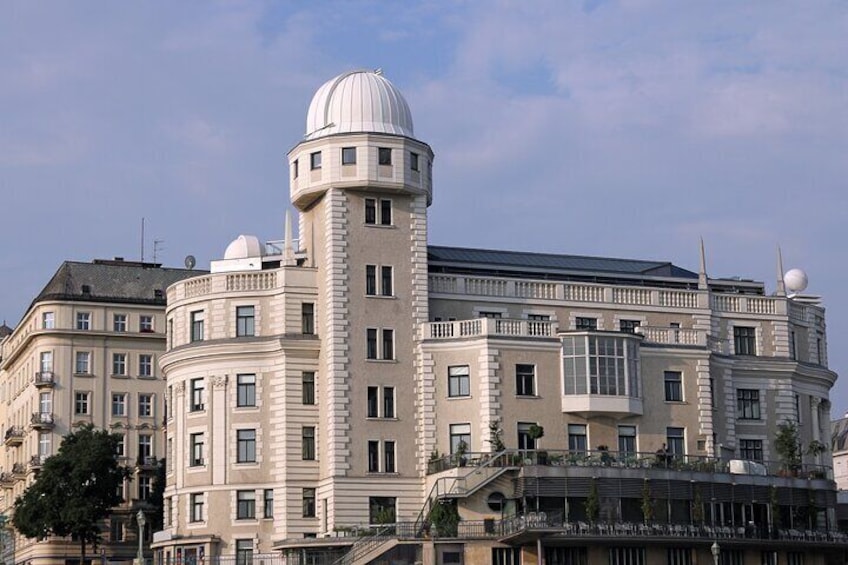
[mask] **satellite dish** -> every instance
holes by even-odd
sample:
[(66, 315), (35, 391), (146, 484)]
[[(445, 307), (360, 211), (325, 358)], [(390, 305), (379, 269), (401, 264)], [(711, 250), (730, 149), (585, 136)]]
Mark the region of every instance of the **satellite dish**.
[(192, 255), (187, 255), (185, 258), (184, 263), (186, 268), (190, 270), (194, 268), (196, 264), (196, 260), (194, 256)]

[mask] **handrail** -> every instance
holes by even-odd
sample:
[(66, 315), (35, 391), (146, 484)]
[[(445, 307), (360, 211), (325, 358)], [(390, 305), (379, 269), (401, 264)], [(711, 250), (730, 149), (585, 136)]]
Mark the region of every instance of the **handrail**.
[(370, 536), (361, 538), (352, 545), (349, 551), (345, 553), (342, 557), (333, 562), (333, 565), (348, 565), (354, 563), (356, 559), (366, 554), (379, 545), (382, 541), (391, 538), (391, 533), (395, 531), (393, 526), (388, 526), (383, 528), (376, 533)]

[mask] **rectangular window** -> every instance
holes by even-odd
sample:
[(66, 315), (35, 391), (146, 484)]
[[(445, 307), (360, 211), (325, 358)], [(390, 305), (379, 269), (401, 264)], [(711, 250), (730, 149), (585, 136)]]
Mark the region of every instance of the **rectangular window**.
[(759, 461), (763, 461), (763, 449), (762, 440), (758, 439), (739, 439), (739, 446), (740, 458), (744, 460)]
[(255, 311), (253, 306), (240, 306), (236, 308), (236, 337), (247, 337), (255, 335)]
[(143, 501), (147, 501), (150, 497), (152, 489), (152, 477), (143, 475), (138, 477), (138, 496), (139, 500)]
[(372, 418), (379, 418), (378, 408), (379, 404), (378, 398), (379, 392), (379, 387), (375, 386), (367, 386), (367, 417)]
[(597, 331), (597, 319), (588, 317), (577, 317), (575, 321), (575, 326), (576, 330), (583, 331)]
[(42, 329), (55, 329), (55, 316), (54, 312), (43, 312), (42, 315)]
[(122, 520), (115, 518), (111, 518), (110, 523), (110, 540), (113, 542), (120, 542), (124, 541), (124, 523)]
[(451, 424), (449, 429), (450, 435), (450, 450), (451, 454), (456, 453), (461, 443), (464, 444), (464, 450), (469, 450), (471, 443), (471, 425), (466, 423), (464, 424)]
[(264, 489), (263, 494), (263, 518), (269, 519), (274, 517), (274, 489)]
[(196, 523), (204, 521), (204, 497), (203, 493), (192, 493), (190, 496), (190, 522)]
[(205, 408), (205, 389), (204, 380), (201, 378), (197, 378), (190, 381), (190, 412), (203, 411)]
[(154, 317), (151, 315), (139, 315), (139, 331), (142, 333), (150, 333), (154, 332)]
[(674, 547), (670, 548), (667, 548), (667, 565), (692, 565), (692, 551), (690, 548), (678, 547)]
[(91, 374), (90, 369), (90, 360), (91, 356), (90, 352), (76, 352), (75, 357), (75, 374)]
[(526, 449), (531, 450), (536, 449), (536, 441), (531, 435), (530, 431), (532, 427), (536, 425), (536, 423), (524, 422), (518, 422), (517, 429), (518, 449)]
[(375, 296), (377, 293), (377, 282), (376, 277), (377, 267), (374, 265), (366, 265), (366, 296)]
[(304, 426), (302, 429), (302, 460), (316, 460), (315, 437), (315, 427), (309, 426)]
[(804, 554), (803, 552), (787, 552), (787, 565), (805, 565)]
[(115, 452), (117, 457), (121, 458), (126, 456), (126, 441), (125, 436), (121, 434), (117, 439)]
[(619, 328), (621, 332), (630, 333), (635, 333), (636, 328), (640, 327), (641, 323), (639, 320), (623, 320), (623, 319), (619, 321)]
[(396, 473), (395, 441), (386, 440), (383, 444), (384, 466), (384, 472), (389, 473)]
[(153, 456), (153, 436), (150, 434), (139, 434), (138, 439), (138, 459), (140, 463), (147, 463)]
[(254, 374), (241, 374), (237, 376), (237, 407), (252, 407), (256, 406), (256, 378)]
[(391, 148), (378, 148), (378, 164), (387, 166), (392, 164), (392, 152)]
[(489, 311), (481, 311), (477, 313), (479, 318), (499, 319), (503, 318), (503, 313), (499, 312)]
[(367, 359), (377, 359), (378, 357), (377, 348), (377, 329), (373, 328), (368, 328), (366, 334), (367, 332)]
[(418, 153), (410, 152), (409, 157), (410, 155), (410, 169), (413, 171), (419, 171), (419, 157)]
[(395, 418), (395, 391), (394, 387), (385, 386), (383, 389), (383, 418)]
[(368, 463), (368, 472), (373, 473), (377, 473), (380, 471), (379, 460), (379, 441), (373, 440), (369, 440), (367, 445)]
[(113, 314), (113, 330), (116, 332), (127, 332), (127, 314)]
[(380, 225), (392, 225), (392, 204), (391, 200), (387, 199), (380, 199)]
[(126, 406), (126, 400), (127, 396), (126, 393), (112, 393), (112, 416), (117, 416), (121, 417), (127, 415)]
[(302, 495), (302, 516), (305, 517), (311, 518), (316, 516), (316, 488), (303, 488)]
[(393, 523), (396, 521), (396, 497), (369, 497), (369, 524)]
[(470, 385), (469, 366), (465, 365), (463, 366), (453, 366), (448, 368), (448, 397), (457, 397), (470, 396)]
[(516, 395), (521, 396), (533, 396), (536, 394), (535, 383), (535, 365), (525, 364), (516, 364)]
[(302, 405), (315, 405), (315, 373), (310, 371), (302, 372)]
[(390, 266), (381, 266), (381, 296), (393, 296), (393, 268)]
[(667, 448), (668, 454), (674, 457), (681, 457), (685, 455), (685, 429), (678, 427), (667, 427)]
[(53, 371), (53, 354), (51, 350), (46, 352), (41, 352), (39, 366), (40, 364), (40, 371), (43, 373), (48, 373)]
[(310, 166), (311, 170), (316, 170), (322, 168), (322, 154), (319, 150), (318, 152), (314, 152), (310, 154)]
[(253, 539), (241, 539), (236, 541), (236, 565), (253, 565)]
[(664, 371), (664, 382), (665, 400), (671, 402), (679, 402), (683, 401), (682, 379), (682, 375), (680, 372), (672, 371)]
[(357, 160), (357, 151), (355, 147), (344, 147), (341, 151), (341, 155), (342, 165), (351, 165), (356, 164)]
[(376, 199), (370, 198), (365, 198), (365, 224), (375, 225), (377, 222), (377, 208)]
[(761, 552), (761, 565), (778, 565), (778, 552), (773, 550), (767, 550)]
[(302, 303), (302, 333), (305, 335), (313, 335), (315, 332), (314, 307), (314, 303)]
[(74, 413), (77, 415), (86, 415), (90, 414), (90, 392), (75, 392), (75, 398)]
[(382, 360), (394, 360), (394, 333), (392, 329), (382, 329)]
[(151, 377), (153, 373), (152, 371), (153, 363), (152, 359), (152, 355), (148, 354), (140, 354), (138, 358), (138, 375), (141, 377)]
[(255, 519), (255, 490), (237, 490), (237, 508), (236, 519)]
[(204, 325), (205, 315), (203, 311), (196, 311), (190, 313), (191, 322), (190, 341), (195, 342), (204, 340)]
[(298, 178), (299, 174), (299, 160), (296, 159), (292, 164), (293, 176), (293, 178)]
[(91, 313), (87, 312), (77, 312), (76, 317), (76, 330), (91, 330)]
[[(492, 548), (491, 561), (491, 565), (521, 565), (521, 548), (517, 547), (506, 547), (504, 548)], [(582, 561), (563, 559), (559, 559), (559, 555), (554, 556), (553, 553), (561, 553), (562, 550), (571, 548), (556, 548), (546, 547), (545, 557), (546, 562), (550, 563), (575, 564), (584, 563), (586, 560)]]
[(753, 389), (737, 389), (737, 414), (739, 419), (755, 420), (759, 420), (761, 416), (759, 390)]
[(204, 437), (204, 433), (192, 433), (190, 436), (190, 452), (189, 465), (193, 467), (204, 465), (204, 446), (205, 442)]
[(734, 336), (735, 355), (756, 355), (756, 330), (754, 327), (734, 326), (733, 330)]
[(113, 353), (112, 358), (112, 375), (123, 376), (127, 374), (126, 360), (127, 356), (126, 353)]
[(568, 431), (568, 448), (571, 453), (582, 455), (586, 454), (587, 446), (587, 430), (586, 425), (574, 424), (569, 424), (567, 429)]
[(240, 430), (237, 430), (237, 463), (252, 463), (256, 462), (256, 433), (255, 429), (244, 429)]
[(637, 432), (635, 426), (625, 425), (618, 425), (618, 450), (621, 456), (632, 456), (636, 454), (636, 440)]

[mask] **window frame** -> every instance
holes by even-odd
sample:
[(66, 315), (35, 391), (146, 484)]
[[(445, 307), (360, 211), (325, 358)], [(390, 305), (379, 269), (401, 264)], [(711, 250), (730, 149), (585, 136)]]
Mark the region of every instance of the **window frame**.
[(301, 453), (303, 461), (317, 461), (316, 436), (316, 426), (302, 426), (301, 445), (302, 448)]
[(303, 487), (302, 492), (302, 518), (315, 518), (317, 515), (316, 507), (317, 507), (316, 501), (317, 497), (316, 488), (312, 487)]
[(55, 312), (51, 311), (42, 312), (42, 324), (41, 329), (49, 330), (50, 329), (55, 329)]
[(341, 147), (341, 165), (344, 166), (357, 165), (357, 147)]
[(681, 371), (664, 371), (664, 394), (665, 402), (684, 402), (684, 396), (683, 377)]
[(764, 462), (763, 440), (756, 438), (739, 438), (739, 455), (740, 459), (759, 462)]
[(190, 311), (190, 334), (189, 338), (190, 342), (200, 342), (205, 340), (205, 310)]
[(205, 466), (205, 433), (202, 432), (189, 433), (189, 467), (200, 467)]
[(113, 392), (111, 396), (111, 416), (116, 417), (127, 417), (128, 413), (127, 404), (128, 394), (124, 392)]
[(598, 318), (594, 317), (581, 316), (577, 316), (575, 319), (575, 331), (598, 331)]
[(755, 326), (749, 326), (733, 325), (734, 354), (738, 355), (757, 356), (757, 330)]
[(138, 355), (138, 377), (153, 377), (153, 368), (154, 364), (153, 359), (153, 354), (142, 353)]
[(418, 153), (410, 151), (409, 153), (410, 163), (410, 171), (420, 172), (420, 156)]
[[(76, 351), (75, 354), (75, 374), (80, 375), (91, 375), (91, 351)], [(81, 363), (84, 359), (85, 371), (80, 371), (81, 366), (82, 367)]]
[(201, 412), (205, 410), (205, 403), (206, 399), (205, 390), (206, 390), (204, 378), (201, 377), (190, 379), (189, 412)]
[(263, 490), (263, 519), (272, 519), (274, 516), (274, 488), (267, 488)]
[[(453, 365), (448, 367), (448, 398), (468, 398), (471, 396), (470, 391), (470, 365)], [(464, 373), (455, 371), (465, 369)]]
[(536, 382), (536, 364), (519, 363), (515, 365), (515, 378), (516, 396), (533, 397), (537, 397)]
[(139, 333), (153, 333), (155, 330), (155, 317), (152, 315), (141, 314), (139, 317)]
[(91, 399), (92, 393), (89, 391), (74, 391), (74, 415), (91, 415)]
[(236, 406), (240, 408), (244, 408), (248, 407), (252, 408), (257, 406), (256, 397), (257, 399), (257, 376), (253, 373), (236, 374)]
[(256, 520), (256, 491), (251, 489), (236, 490), (236, 520)]
[(311, 302), (301, 302), (301, 330), (303, 335), (315, 335), (315, 303)]
[(302, 405), (316, 405), (316, 375), (314, 371), (302, 371)]
[(243, 428), (236, 430), (236, 438), (237, 446), (236, 463), (245, 463), (252, 464), (257, 462), (257, 434), (255, 428)]
[(450, 455), (457, 453), (457, 447), (460, 442), (465, 442), (467, 451), (471, 446), (471, 423), (455, 423), (453, 424), (449, 424), (449, 441)]
[(757, 421), (762, 419), (762, 406), (760, 398), (760, 389), (755, 389), (737, 388), (737, 418), (740, 420), (746, 420)]
[(128, 315), (124, 313), (113, 313), (113, 331), (122, 333), (127, 332), (128, 322)]
[(310, 170), (318, 170), (322, 169), (322, 151), (310, 152)]
[(82, 331), (87, 331), (91, 330), (91, 312), (77, 312), (76, 315), (75, 329)]
[(190, 523), (197, 523), (205, 521), (204, 513), (205, 493), (191, 493), (189, 496), (190, 513), (189, 520)]
[(253, 337), (256, 335), (255, 330), (255, 305), (242, 305), (240, 306), (236, 306), (236, 310), (235, 314), (236, 318), (236, 337)]
[(124, 352), (113, 352), (112, 357), (112, 366), (111, 375), (116, 376), (127, 376), (127, 359), (128, 355)]
[(383, 166), (392, 166), (392, 148), (384, 147), (378, 147), (378, 165)]

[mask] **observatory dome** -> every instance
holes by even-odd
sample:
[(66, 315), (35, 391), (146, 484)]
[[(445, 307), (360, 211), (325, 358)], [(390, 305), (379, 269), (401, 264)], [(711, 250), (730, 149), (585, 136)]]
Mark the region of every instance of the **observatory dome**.
[(322, 85), (314, 95), (308, 111), (305, 138), (309, 140), (339, 133), (357, 133), (364, 132), (383, 133), (414, 137), (412, 116), (408, 105), (402, 94), (392, 83), (382, 76), (381, 71), (357, 70), (341, 74)]
[(224, 259), (242, 259), (254, 257), (259, 257), (262, 255), (260, 242), (256, 236), (248, 235), (239, 235), (236, 239), (231, 242), (226, 249)]

